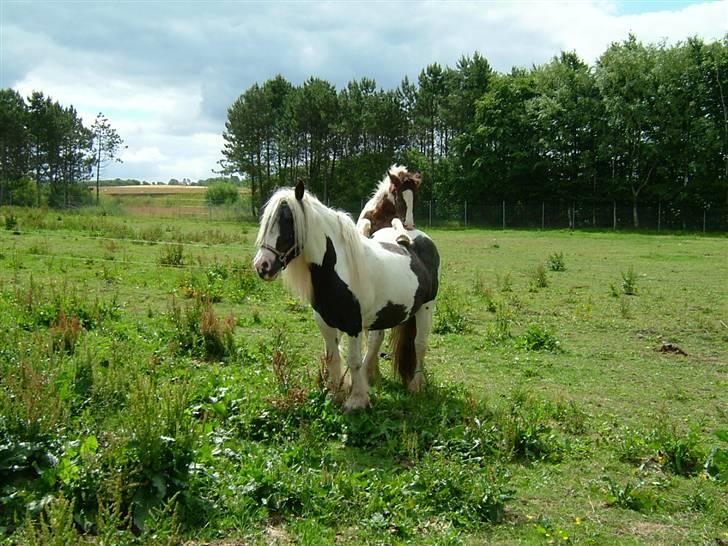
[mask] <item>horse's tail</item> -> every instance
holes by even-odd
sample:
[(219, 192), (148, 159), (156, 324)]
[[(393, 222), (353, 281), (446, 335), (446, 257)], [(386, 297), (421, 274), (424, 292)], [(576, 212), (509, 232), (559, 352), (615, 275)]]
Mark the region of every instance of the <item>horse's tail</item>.
[(394, 357), (394, 371), (402, 380), (405, 385), (408, 385), (413, 378), (415, 373), (417, 364), (416, 359), (415, 340), (417, 331), (416, 319), (414, 315), (405, 322), (395, 327), (392, 331), (392, 341)]

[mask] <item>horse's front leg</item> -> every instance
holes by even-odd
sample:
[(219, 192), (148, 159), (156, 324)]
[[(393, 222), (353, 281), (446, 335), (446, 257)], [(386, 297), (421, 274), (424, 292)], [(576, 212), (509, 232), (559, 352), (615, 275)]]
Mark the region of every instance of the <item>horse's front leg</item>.
[(348, 364), (351, 375), (352, 383), (352, 387), (350, 395), (344, 404), (344, 411), (348, 413), (354, 411), (368, 407), (369, 403), (369, 388), (366, 368), (363, 364), (361, 356), (361, 349), (363, 333), (361, 331), (358, 335), (349, 337), (349, 341)]
[(339, 393), (343, 393), (345, 389), (344, 381), (342, 376), (341, 357), (339, 345), (340, 341), (340, 334), (338, 330), (329, 326), (317, 312), (314, 312), (314, 317), (324, 339), (325, 345), (325, 352), (324, 359), (326, 364), (327, 374), (327, 387), (335, 396)]
[(399, 218), (396, 217), (391, 220), (391, 225), (397, 234), (396, 241), (398, 244), (409, 247), (413, 243), (405, 228), (402, 222)]

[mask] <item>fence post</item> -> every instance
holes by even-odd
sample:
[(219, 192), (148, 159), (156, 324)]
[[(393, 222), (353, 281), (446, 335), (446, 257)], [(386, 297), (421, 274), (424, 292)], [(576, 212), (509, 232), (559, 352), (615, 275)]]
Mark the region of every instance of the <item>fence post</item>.
[(502, 202), (502, 228), (505, 229), (506, 227), (506, 203), (504, 199)]
[(428, 228), (431, 228), (432, 226), (432, 200), (429, 200), (429, 213)]
[(542, 201), (541, 228), (542, 230), (545, 229), (545, 202)]
[(658, 233), (661, 229), (661, 201), (658, 201), (658, 208), (657, 227), (657, 228)]
[(704, 207), (703, 212), (703, 233), (707, 232), (706, 231), (706, 210)]
[(464, 226), (466, 229), (468, 225), (467, 216), (467, 202), (465, 199), (464, 204)]
[(616, 201), (617, 200), (613, 201), (613, 230), (616, 230), (617, 226), (617, 208)]

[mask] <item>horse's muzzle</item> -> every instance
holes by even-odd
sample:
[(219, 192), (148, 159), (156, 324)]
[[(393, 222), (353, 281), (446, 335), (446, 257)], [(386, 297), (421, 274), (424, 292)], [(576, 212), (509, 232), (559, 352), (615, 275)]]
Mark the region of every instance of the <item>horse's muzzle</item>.
[(267, 281), (273, 281), (281, 270), (281, 264), (277, 257), (275, 256), (269, 251), (265, 249), (260, 249), (253, 260), (253, 265), (260, 278)]

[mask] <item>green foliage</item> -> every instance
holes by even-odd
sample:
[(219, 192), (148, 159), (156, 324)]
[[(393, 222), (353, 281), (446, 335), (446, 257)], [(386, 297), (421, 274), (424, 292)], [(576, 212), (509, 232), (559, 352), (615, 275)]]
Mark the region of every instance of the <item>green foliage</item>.
[(40, 516), (40, 520), (37, 525), (28, 517), (20, 533), (23, 543), (32, 546), (44, 546), (48, 545), (59, 546), (75, 546), (79, 544), (80, 538), (74, 524), (74, 507), (73, 502), (66, 500), (63, 496), (49, 499), (45, 506), (44, 513)]
[[(719, 446), (714, 446), (704, 464), (706, 473), (714, 480), (722, 484), (728, 483), (728, 448)], [(716, 434), (724, 442), (728, 442), (728, 435), (725, 430)]]
[(504, 302), (499, 302), (495, 304), (495, 318), (494, 322), (487, 325), (485, 336), (486, 341), (492, 344), (496, 344), (512, 340), (513, 335), (511, 329), (514, 320), (512, 310), (508, 304)]
[(566, 270), (564, 255), (562, 251), (550, 254), (547, 260), (548, 267), (551, 271), (558, 272), (562, 272)]
[(40, 286), (31, 276), (25, 288), (18, 286), (13, 298), (17, 306), (17, 314), (20, 326), (27, 330), (32, 330), (39, 326), (54, 327), (63, 331), (70, 329), (70, 333), (77, 334), (80, 328), (89, 330), (98, 328), (105, 323), (113, 321), (119, 318), (120, 308), (114, 297), (105, 301), (97, 298), (92, 301), (83, 297), (74, 290), (63, 284), (59, 285), (55, 284), (45, 287)]
[[(646, 255), (643, 247), (654, 240), (641, 235), (552, 233), (548, 240), (576, 261), (552, 288), (528, 295), (516, 275), (512, 293), (504, 293), (473, 276), (473, 271), (524, 271), (524, 256), (534, 256), (545, 246), (543, 233), (503, 232), (501, 245), (521, 252), (499, 253), (499, 264), (491, 264), (489, 253), (472, 253), (463, 238), (487, 249), (493, 235), (478, 232), (434, 231), (448, 268), (445, 287), (470, 327), (463, 334), (432, 336), (427, 358), (428, 386), (419, 394), (408, 393), (383, 367), (383, 382), (370, 390), (371, 408), (348, 416), (317, 380), (321, 341), (306, 307), (291, 301), (279, 283), (262, 283), (250, 268), (251, 242), (237, 223), (215, 222), (214, 227), (174, 218), (160, 228), (156, 221), (107, 215), (12, 209), (23, 229), (21, 237), (3, 230), (0, 270), (0, 542), (53, 544), (59, 536), (72, 543), (135, 544), (220, 542), (381, 543), (542, 542), (559, 541), (610, 543), (624, 539), (624, 529), (639, 527), (643, 541), (702, 542), (722, 536), (728, 516), (724, 491), (726, 438), (718, 367), (689, 359), (672, 362), (652, 358), (650, 349), (664, 332), (692, 343), (694, 354), (713, 354), (724, 335), (714, 303), (723, 278), (707, 255), (717, 256), (722, 240), (698, 237), (686, 251), (681, 237), (659, 236), (660, 245), (690, 264), (665, 281), (664, 291), (641, 291), (639, 307), (631, 297), (633, 323), (609, 312), (616, 304), (602, 290), (609, 282), (609, 258), (629, 259), (650, 277), (664, 268), (664, 256)], [(221, 328), (229, 311), (239, 316), (225, 357), (206, 357), (219, 343), (205, 345), (201, 322), (209, 303)], [(568, 332), (569, 352), (520, 351), (520, 334), (530, 324), (550, 325), (538, 334)], [(170, 269), (157, 264), (158, 247), (141, 241), (197, 242), (194, 268)], [(115, 255), (111, 284), (100, 271), (99, 254)], [(68, 504), (54, 525), (47, 512), (59, 498)], [(62, 332), (73, 333), (73, 317), (78, 319), (78, 338), (67, 346)], [(594, 308), (586, 321), (579, 313), (585, 301)], [(653, 381), (668, 374), (675, 382)], [(615, 485), (600, 481), (607, 473)]]
[(621, 276), (622, 276), (621, 290), (623, 294), (628, 295), (636, 295), (637, 291), (636, 284), (637, 286), (637, 275), (634, 270), (634, 269), (631, 265), (626, 272), (622, 272)]
[(439, 291), (436, 308), (433, 331), (439, 334), (448, 334), (452, 333), (459, 334), (466, 332), (468, 329), (468, 322), (463, 310), (466, 305), (464, 296), (454, 288), (450, 287), (444, 287)]
[(523, 334), (516, 341), (517, 346), (528, 351), (550, 351), (555, 352), (561, 350), (560, 343), (551, 330), (536, 324), (529, 326)]
[(500, 291), (503, 292), (513, 292), (512, 283), (512, 277), (510, 272), (508, 272), (502, 276), (499, 274), (496, 275), (496, 281)]
[(651, 490), (646, 488), (641, 482), (636, 484), (629, 480), (623, 485), (610, 478), (606, 477), (604, 479), (606, 488), (607, 502), (609, 505), (644, 513), (654, 512), (659, 506), (659, 499)]
[(205, 194), (205, 199), (208, 205), (212, 205), (217, 206), (237, 203), (239, 200), (239, 191), (238, 187), (230, 183), (223, 182), (214, 184), (208, 187)]
[(657, 459), (664, 469), (678, 475), (691, 476), (702, 470), (707, 454), (695, 429), (691, 430), (687, 433), (681, 433), (674, 425), (661, 427), (656, 430), (651, 446), (657, 451)]
[(194, 459), (194, 450), (198, 440), (198, 429), (187, 410), (189, 403), (189, 390), (187, 385), (168, 385), (162, 390), (150, 380), (141, 376), (130, 393), (129, 404), (124, 414), (125, 422), (123, 429), (126, 433), (117, 449), (109, 454), (114, 465), (120, 466), (124, 483), (129, 484), (125, 494), (133, 514), (133, 524), (139, 529), (145, 529), (147, 520), (153, 510), (162, 506), (164, 502), (179, 494), (179, 499), (185, 499), (189, 480), (189, 466)]
[[(638, 464), (649, 462), (656, 463), (663, 470), (676, 475), (689, 476), (696, 475), (705, 469), (709, 475), (720, 476), (719, 468), (722, 455), (720, 453), (721, 448), (717, 447), (709, 454), (695, 427), (691, 428), (688, 432), (681, 431), (675, 424), (665, 424), (659, 427), (646, 431), (626, 428), (619, 437), (617, 450), (622, 461)], [(718, 465), (714, 467), (714, 461), (711, 456), (717, 453)], [(714, 474), (710, 472), (709, 468), (713, 470)]]
[(234, 330), (236, 322), (231, 314), (224, 319), (220, 319), (209, 300), (197, 297), (182, 308), (173, 297), (168, 316), (172, 326), (171, 343), (173, 350), (179, 354), (186, 354), (210, 360), (222, 360), (232, 355), (235, 350)]
[(534, 292), (541, 288), (546, 288), (548, 285), (548, 280), (545, 268), (542, 264), (539, 264), (531, 271), (529, 285), (529, 291)]
[(37, 183), (31, 178), (27, 176), (23, 176), (15, 182), (8, 184), (8, 195), (6, 198), (6, 203), (16, 206), (32, 207), (39, 205), (40, 194)]
[(177, 267), (182, 267), (184, 264), (184, 249), (183, 245), (178, 243), (179, 244), (167, 244), (163, 246), (162, 251), (159, 256), (158, 261), (161, 265)]
[(18, 223), (17, 217), (11, 212), (5, 215), (4, 220), (5, 229), (9, 231), (13, 231), (17, 229)]

